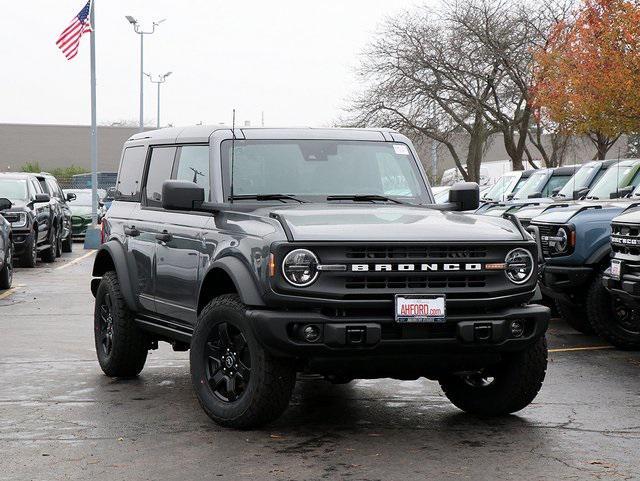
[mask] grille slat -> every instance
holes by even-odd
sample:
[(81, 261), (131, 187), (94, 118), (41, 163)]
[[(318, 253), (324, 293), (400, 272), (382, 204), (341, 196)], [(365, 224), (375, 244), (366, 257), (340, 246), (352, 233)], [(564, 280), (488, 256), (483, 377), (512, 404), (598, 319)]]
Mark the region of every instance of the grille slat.
[(612, 236), (632, 240), (636, 242), (636, 245), (630, 244), (626, 245), (613, 242), (611, 244), (611, 249), (614, 254), (620, 254), (628, 256), (640, 258), (640, 226), (636, 225), (612, 224)]
[(486, 286), (486, 277), (483, 275), (465, 275), (461, 276), (360, 276), (356, 276), (345, 279), (345, 289), (409, 289), (432, 288), (482, 288)]
[(458, 259), (485, 258), (487, 255), (487, 248), (479, 246), (469, 247), (447, 246), (364, 246), (347, 248), (345, 253), (347, 259), (373, 259), (377, 260), (394, 259)]

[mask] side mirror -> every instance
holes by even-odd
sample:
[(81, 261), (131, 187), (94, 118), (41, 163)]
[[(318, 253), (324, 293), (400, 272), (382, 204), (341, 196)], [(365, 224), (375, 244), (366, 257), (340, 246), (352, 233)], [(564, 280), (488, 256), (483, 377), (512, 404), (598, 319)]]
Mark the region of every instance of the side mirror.
[(530, 199), (538, 198), (542, 198), (542, 192), (536, 192), (531, 194), (527, 197)]
[(588, 194), (589, 190), (589, 188), (584, 188), (574, 191), (573, 195), (573, 199), (575, 200), (580, 199), (584, 197)]
[(111, 187), (107, 189), (106, 197), (104, 198), (109, 199), (114, 199), (117, 193), (117, 191), (115, 187)]
[(561, 187), (559, 187), (555, 188), (552, 192), (552, 196), (556, 196), (562, 189)]
[(178, 180), (166, 180), (162, 186), (162, 208), (169, 210), (180, 210), (189, 211), (199, 209), (203, 204), (205, 195), (204, 188), (193, 182)]
[(479, 187), (477, 183), (473, 182), (459, 182), (452, 186), (449, 192), (449, 203), (452, 203), (456, 205), (455, 210), (460, 211), (476, 210), (479, 206)]
[(39, 193), (35, 195), (34, 203), (46, 203), (50, 202), (50, 198), (49, 194), (48, 194)]
[(5, 198), (0, 198), (0, 211), (4, 210), (9, 209), (12, 207), (12, 203), (9, 199)]
[(634, 186), (627, 186), (623, 188), (620, 188), (617, 192), (613, 192), (609, 195), (611, 199), (621, 198), (625, 197), (633, 192), (634, 188)]
[(511, 193), (507, 195), (506, 199), (509, 201), (514, 199), (515, 195), (514, 193)]
[(75, 193), (68, 193), (66, 196), (66, 200), (68, 201), (72, 201), (76, 200), (77, 197)]

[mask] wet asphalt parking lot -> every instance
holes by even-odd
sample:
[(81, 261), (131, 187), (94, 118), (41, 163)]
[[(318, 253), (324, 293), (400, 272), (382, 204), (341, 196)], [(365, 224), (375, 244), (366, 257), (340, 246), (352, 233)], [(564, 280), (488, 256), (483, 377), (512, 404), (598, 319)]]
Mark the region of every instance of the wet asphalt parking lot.
[(547, 379), (535, 403), (516, 415), (498, 420), (478, 420), (457, 410), (448, 402), (435, 382), (424, 380), (405, 382), (390, 380), (362, 381), (338, 387), (318, 380), (299, 381), (290, 409), (275, 424), (258, 431), (240, 432), (223, 429), (212, 423), (200, 408), (190, 386), (187, 353), (174, 353), (166, 344), (150, 355), (142, 375), (136, 380), (115, 380), (104, 377), (95, 359), (92, 331), (93, 298), (88, 287), (93, 255), (75, 244), (75, 251), (50, 265), (40, 263), (36, 269), (17, 269), (12, 291), (0, 291), (0, 480), (151, 480), (168, 479), (191, 480), (301, 480), (526, 479), (531, 480), (640, 479), (640, 354), (612, 350), (597, 338), (580, 335), (555, 319), (548, 335), (551, 352)]

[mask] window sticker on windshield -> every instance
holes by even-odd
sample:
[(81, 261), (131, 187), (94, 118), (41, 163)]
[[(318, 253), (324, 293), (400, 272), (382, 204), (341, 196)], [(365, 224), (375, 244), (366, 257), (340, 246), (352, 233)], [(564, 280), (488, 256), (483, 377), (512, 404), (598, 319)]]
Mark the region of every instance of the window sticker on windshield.
[(393, 144), (394, 150), (397, 155), (411, 155), (407, 146), (403, 144)]

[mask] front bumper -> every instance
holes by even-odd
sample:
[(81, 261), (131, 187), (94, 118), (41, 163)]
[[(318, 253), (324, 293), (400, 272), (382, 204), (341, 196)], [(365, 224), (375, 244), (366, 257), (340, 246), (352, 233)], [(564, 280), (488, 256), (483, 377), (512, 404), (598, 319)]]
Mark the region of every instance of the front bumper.
[(27, 246), (33, 234), (28, 230), (14, 229), (12, 233), (13, 256), (17, 257), (21, 256), (25, 251), (26, 253)]
[(640, 275), (628, 272), (625, 274), (623, 266), (623, 271), (620, 279), (615, 279), (611, 277), (609, 268), (603, 273), (603, 283), (606, 289), (613, 293), (617, 294), (628, 306), (635, 308), (640, 308)]
[(545, 265), (542, 270), (542, 273), (540, 286), (543, 294), (553, 298), (562, 298), (566, 297), (567, 293), (571, 293), (585, 285), (593, 278), (595, 271), (593, 267), (589, 266), (571, 266)]
[[(367, 316), (335, 317), (312, 311), (248, 310), (247, 314), (256, 336), (268, 350), (277, 355), (308, 359), (315, 358), (343, 358), (348, 361), (354, 356), (372, 360), (387, 356), (412, 359), (414, 355), (435, 355), (442, 359), (453, 359), (460, 355), (507, 352), (521, 350), (546, 333), (551, 311), (546, 307), (533, 304), (524, 306), (507, 308), (480, 314), (467, 311), (463, 313), (449, 313), (446, 323), (422, 324), (400, 324), (391, 316)], [(304, 326), (315, 325), (320, 333), (319, 339), (314, 342), (305, 341), (302, 334)], [(511, 321), (522, 321), (525, 330), (519, 338), (513, 335), (510, 327)]]
[(75, 240), (82, 240), (86, 236), (86, 232), (92, 221), (90, 217), (72, 216), (72, 222), (71, 226), (72, 232), (72, 238)]

